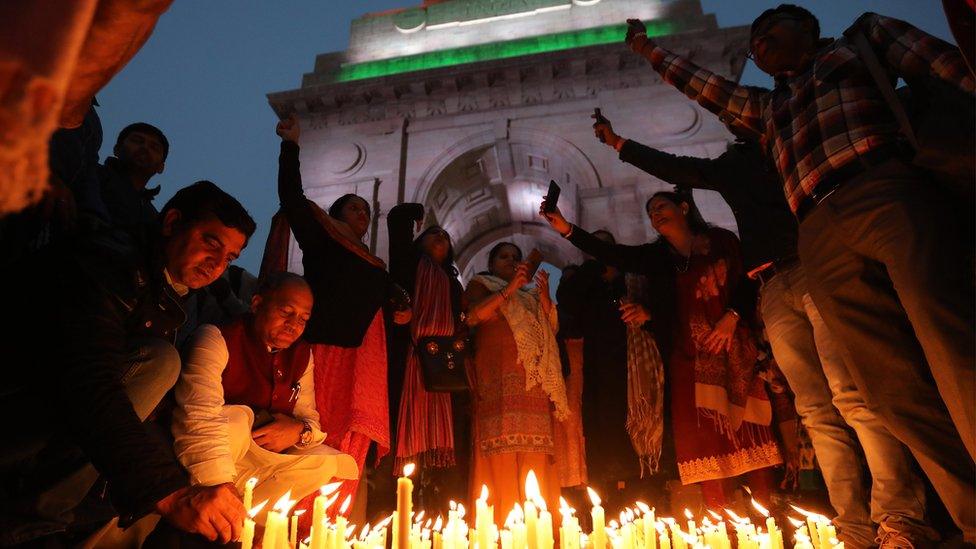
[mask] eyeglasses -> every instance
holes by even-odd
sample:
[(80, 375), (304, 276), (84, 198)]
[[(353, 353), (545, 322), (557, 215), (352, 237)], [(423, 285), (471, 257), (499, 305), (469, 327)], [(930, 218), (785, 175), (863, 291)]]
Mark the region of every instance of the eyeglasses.
[(769, 31), (778, 23), (791, 20), (796, 21), (802, 20), (801, 18), (794, 15), (782, 13), (773, 15), (766, 19), (758, 29), (750, 36), (749, 49), (746, 54), (746, 58), (755, 62), (755, 49), (759, 42), (768, 38)]

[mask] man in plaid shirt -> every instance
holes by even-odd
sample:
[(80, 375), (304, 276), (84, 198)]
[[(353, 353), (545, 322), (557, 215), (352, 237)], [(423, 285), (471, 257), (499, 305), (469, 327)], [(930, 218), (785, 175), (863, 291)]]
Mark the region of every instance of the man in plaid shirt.
[[(969, 542), (976, 539), (974, 460), (976, 453), (976, 384), (973, 274), (971, 242), (953, 202), (928, 177), (905, 161), (898, 123), (854, 47), (845, 39), (820, 39), (818, 20), (804, 8), (784, 4), (761, 14), (752, 25), (750, 50), (757, 67), (776, 78), (773, 90), (738, 85), (664, 49), (648, 39), (642, 23), (631, 19), (626, 41), (633, 51), (644, 56), (663, 79), (709, 110), (756, 132), (777, 168), (789, 206), (799, 220), (799, 254), (807, 274), (811, 294), (831, 330), (847, 348), (852, 378), (892, 433), (911, 449)], [(957, 48), (899, 20), (867, 13), (857, 22), (890, 76), (942, 80), (972, 97), (975, 81)]]

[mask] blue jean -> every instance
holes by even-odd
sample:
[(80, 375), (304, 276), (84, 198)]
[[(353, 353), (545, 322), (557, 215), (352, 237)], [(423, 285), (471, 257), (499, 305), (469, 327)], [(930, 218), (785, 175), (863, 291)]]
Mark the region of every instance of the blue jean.
[[(869, 409), (848, 371), (841, 349), (831, 335), (809, 294), (803, 268), (798, 265), (775, 274), (761, 289), (762, 315), (775, 358), (794, 392), (797, 411), (809, 433), (827, 486), (831, 503), (838, 515), (835, 521), (847, 546), (864, 547), (874, 545), (875, 523), (897, 522), (910, 527), (924, 527), (925, 494), (923, 482), (912, 472), (910, 453), (885, 427), (878, 416)], [(862, 450), (870, 473), (870, 495), (868, 479), (860, 458)]]
[[(24, 504), (20, 506), (28, 516), (22, 516), (15, 519), (16, 525), (4, 525), (0, 534), (0, 546), (19, 543), (64, 530), (74, 519), (73, 511), (85, 497), (97, 480), (98, 474), (93, 465), (82, 460), (73, 471), (25, 498)], [(179, 354), (171, 344), (160, 339), (149, 339), (138, 342), (126, 358), (125, 372), (122, 377), (126, 392), (138, 417), (145, 420), (178, 380), (181, 364)], [(63, 443), (55, 450), (63, 436), (47, 433), (50, 442), (38, 453), (56, 458), (71, 455), (83, 456), (75, 447), (65, 448)]]

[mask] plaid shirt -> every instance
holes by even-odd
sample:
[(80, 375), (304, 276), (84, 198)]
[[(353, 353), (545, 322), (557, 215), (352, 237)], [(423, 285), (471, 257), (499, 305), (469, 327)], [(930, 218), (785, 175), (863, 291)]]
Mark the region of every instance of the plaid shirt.
[[(884, 98), (852, 45), (843, 39), (824, 41), (811, 64), (795, 74), (777, 78), (774, 90), (739, 85), (700, 67), (658, 46), (644, 53), (661, 77), (713, 113), (733, 118), (761, 135), (782, 179), (787, 200), (795, 214), (817, 185), (829, 180), (842, 180), (851, 176), (860, 158), (873, 150), (883, 155), (882, 147), (892, 149), (899, 140), (899, 127)], [(893, 80), (898, 76), (908, 78), (933, 77), (947, 82), (972, 96), (974, 92), (974, 79), (957, 47), (930, 35), (903, 21), (867, 12), (858, 21)]]

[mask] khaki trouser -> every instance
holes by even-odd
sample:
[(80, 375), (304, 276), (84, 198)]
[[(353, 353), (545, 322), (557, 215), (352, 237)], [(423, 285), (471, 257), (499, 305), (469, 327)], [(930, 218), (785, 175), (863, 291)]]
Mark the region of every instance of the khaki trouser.
[(969, 542), (976, 539), (976, 512), (973, 495), (976, 490), (973, 456), (976, 445), (976, 339), (974, 335), (974, 287), (972, 263), (972, 239), (955, 205), (937, 185), (903, 162), (894, 159), (869, 169), (841, 187), (811, 211), (799, 226), (799, 254), (807, 275), (809, 290), (828, 327), (849, 355), (850, 373), (870, 409), (880, 417), (890, 432), (910, 449)]

